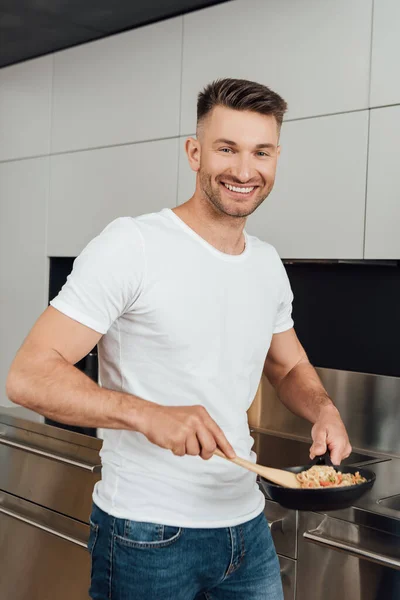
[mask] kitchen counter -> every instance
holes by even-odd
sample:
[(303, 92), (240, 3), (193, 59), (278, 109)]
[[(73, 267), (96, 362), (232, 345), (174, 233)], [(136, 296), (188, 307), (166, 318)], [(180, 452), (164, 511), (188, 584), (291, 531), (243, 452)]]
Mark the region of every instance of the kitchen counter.
[[(348, 459), (343, 461), (343, 465), (361, 466), (370, 470), (376, 474), (376, 480), (372, 489), (359, 500), (358, 500), (352, 508), (326, 513), (335, 518), (367, 526), (400, 536), (400, 459), (368, 451), (354, 450)], [(257, 455), (257, 462), (263, 465), (280, 468), (298, 465), (306, 465), (310, 462), (309, 455), (310, 442), (303, 440), (287, 438), (260, 431), (252, 430), (252, 436), (255, 441), (253, 448)]]

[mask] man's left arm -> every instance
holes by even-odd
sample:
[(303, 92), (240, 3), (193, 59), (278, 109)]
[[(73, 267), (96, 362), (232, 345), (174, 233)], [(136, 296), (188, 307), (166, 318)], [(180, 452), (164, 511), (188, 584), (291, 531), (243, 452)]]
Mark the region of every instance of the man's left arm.
[(337, 465), (345, 458), (349, 456), (352, 450), (346, 430), (339, 413), (326, 391), (314, 368), (310, 363), (306, 354), (293, 328), (287, 331), (273, 335), (272, 342), (264, 366), (264, 373), (275, 389), (280, 400), (293, 413), (304, 418), (313, 424), (311, 432), (313, 443), (310, 449), (310, 459), (323, 454), (329, 449), (332, 463)]

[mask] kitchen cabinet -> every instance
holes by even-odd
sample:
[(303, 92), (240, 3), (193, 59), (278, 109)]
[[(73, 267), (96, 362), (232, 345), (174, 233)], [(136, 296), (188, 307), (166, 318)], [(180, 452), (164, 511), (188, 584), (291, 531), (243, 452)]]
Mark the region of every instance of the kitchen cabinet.
[[(249, 219), (246, 228), (248, 232), (274, 245), (282, 258), (295, 259), (361, 259), (363, 255), (368, 124), (368, 110), (352, 113), (287, 122), (283, 125), (281, 139), (282, 150), (278, 165), (275, 187), (270, 195)], [(184, 138), (180, 139), (180, 153), (178, 203), (188, 199), (194, 190), (195, 175), (189, 168), (184, 150)]]
[[(0, 405), (11, 405), (5, 398), (5, 387), (8, 370), (15, 354), (37, 318), (46, 307), (47, 261), (45, 257), (46, 219), (46, 208), (48, 189), (48, 157), (0, 163), (0, 343)], [(24, 416), (38, 420), (42, 419), (37, 415), (24, 410)]]
[(52, 127), (52, 153), (170, 137), (177, 135), (179, 131), (179, 99), (181, 67), (182, 18), (176, 18), (132, 30), (54, 54), (53, 116)]
[(50, 145), (51, 84), (52, 80), (53, 56), (46, 56), (39, 59), (31, 60), (4, 68), (0, 70), (0, 161), (26, 157), (31, 157), (48, 154)]
[(374, 5), (373, 33), (372, 42), (371, 71), (371, 81), (370, 104), (371, 107), (400, 103), (400, 80), (399, 73), (400, 39), (399, 33), (400, 23), (400, 2), (397, 0), (375, 0)]
[(192, 132), (195, 128), (197, 93), (208, 83), (216, 78), (227, 77), (250, 79), (265, 84), (283, 96), (289, 105), (288, 119), (368, 108), (371, 31), (372, 23), (372, 0), (339, 0), (324, 2), (317, 0), (287, 0), (283, 2), (279, 0), (236, 0), (198, 11), (184, 16), (181, 135)]
[(112, 147), (82, 152), (69, 153), (51, 157), (51, 172), (50, 197), (48, 213), (48, 228), (47, 251), (48, 256), (77, 256), (88, 242), (99, 233), (110, 222), (119, 216), (133, 216), (158, 211), (165, 207), (174, 207), (176, 202), (178, 159), (178, 139), (165, 140)]
[(370, 110), (370, 128), (367, 197), (366, 224), (365, 259), (400, 259), (400, 238), (399, 234), (400, 210), (399, 156), (400, 124), (400, 106)]

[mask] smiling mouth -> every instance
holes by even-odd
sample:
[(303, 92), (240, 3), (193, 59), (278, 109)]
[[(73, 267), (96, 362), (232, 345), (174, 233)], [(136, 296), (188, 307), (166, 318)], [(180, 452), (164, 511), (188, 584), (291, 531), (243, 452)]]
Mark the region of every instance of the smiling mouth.
[(230, 192), (239, 196), (244, 196), (242, 197), (250, 196), (258, 186), (241, 186), (233, 185), (222, 182), (221, 181), (221, 185)]

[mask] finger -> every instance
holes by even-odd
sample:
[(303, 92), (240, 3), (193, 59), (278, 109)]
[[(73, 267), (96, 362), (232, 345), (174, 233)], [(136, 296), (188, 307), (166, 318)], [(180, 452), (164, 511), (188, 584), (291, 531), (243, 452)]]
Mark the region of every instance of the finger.
[(184, 456), (186, 452), (186, 446), (185, 442), (181, 442), (179, 443), (175, 443), (171, 449), (174, 455), (179, 456)]
[(225, 435), (218, 425), (211, 418), (211, 422), (209, 427), (216, 441), (217, 445), (228, 458), (235, 458), (236, 454), (233, 448), (227, 439)]
[(337, 448), (332, 448), (331, 452), (330, 453), (330, 458), (333, 465), (338, 466), (340, 465), (342, 458), (342, 453), (341, 449)]
[(212, 433), (205, 427), (199, 427), (197, 431), (197, 438), (201, 446), (200, 455), (204, 460), (208, 460), (213, 454), (217, 447), (217, 442), (214, 437)]
[(197, 437), (196, 434), (191, 434), (186, 440), (186, 454), (190, 455), (195, 456), (199, 455), (201, 450), (199, 442)]
[(340, 465), (341, 461), (348, 457), (351, 453), (352, 449), (348, 442), (344, 442), (342, 443), (338, 443), (333, 445), (329, 445), (330, 449), (330, 454), (331, 462), (335, 465)]
[(320, 456), (326, 453), (327, 449), (326, 436), (326, 432), (316, 432), (313, 437), (314, 441), (310, 449), (310, 458), (313, 459), (317, 456)]

